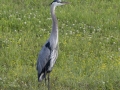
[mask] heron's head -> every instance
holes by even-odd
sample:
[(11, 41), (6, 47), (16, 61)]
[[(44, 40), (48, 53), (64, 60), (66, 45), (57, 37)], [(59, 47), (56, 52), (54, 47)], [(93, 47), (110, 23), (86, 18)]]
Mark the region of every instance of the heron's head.
[(56, 6), (54, 7), (59, 6), (64, 5), (69, 3), (67, 2), (66, 2), (59, 0), (54, 0), (51, 4), (51, 6)]

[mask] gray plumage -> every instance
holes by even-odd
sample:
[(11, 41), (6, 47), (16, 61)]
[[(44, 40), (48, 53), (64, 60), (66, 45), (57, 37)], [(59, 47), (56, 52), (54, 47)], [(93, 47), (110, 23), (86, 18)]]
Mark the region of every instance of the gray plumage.
[[(38, 81), (42, 81), (45, 77), (46, 80), (46, 74), (48, 74), (48, 84), (49, 84), (49, 73), (51, 72), (54, 65), (58, 56), (58, 24), (57, 19), (55, 15), (55, 10), (56, 6), (58, 6), (66, 4), (66, 2), (61, 2), (61, 0), (54, 0), (51, 4), (51, 9), (52, 25), (52, 30), (50, 36), (50, 37), (44, 45), (41, 50), (38, 57), (37, 64), (38, 77)], [(48, 85), (48, 89), (49, 89), (49, 85)]]

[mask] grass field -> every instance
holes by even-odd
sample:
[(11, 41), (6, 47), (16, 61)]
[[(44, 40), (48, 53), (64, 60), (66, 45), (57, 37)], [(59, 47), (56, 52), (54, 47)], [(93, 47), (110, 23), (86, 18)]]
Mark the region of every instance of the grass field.
[[(57, 7), (56, 10), (56, 14), (58, 19), (59, 25), (59, 55), (56, 63), (51, 74), (51, 90), (120, 90), (120, 4), (120, 0), (65, 0), (70, 2), (70, 4), (65, 6)], [(49, 37), (51, 30), (51, 23), (50, 8), (49, 4), (53, 1), (51, 0), (0, 0), (0, 90), (47, 90), (47, 88), (44, 84), (44, 82), (38, 83), (37, 79), (36, 62), (39, 51), (43, 45)]]

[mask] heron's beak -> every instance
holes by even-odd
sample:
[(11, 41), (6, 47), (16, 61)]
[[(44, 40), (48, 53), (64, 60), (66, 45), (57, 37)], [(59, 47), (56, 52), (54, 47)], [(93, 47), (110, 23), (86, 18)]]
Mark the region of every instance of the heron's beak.
[(64, 1), (60, 2), (62, 5), (69, 4), (69, 2), (65, 2)]

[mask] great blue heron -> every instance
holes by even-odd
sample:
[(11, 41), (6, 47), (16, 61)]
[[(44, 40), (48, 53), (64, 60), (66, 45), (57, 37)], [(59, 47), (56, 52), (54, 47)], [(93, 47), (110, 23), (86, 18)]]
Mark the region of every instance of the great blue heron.
[(60, 0), (54, 0), (51, 4), (51, 9), (52, 25), (52, 30), (49, 38), (45, 44), (42, 48), (39, 54), (37, 62), (38, 79), (38, 81), (42, 81), (45, 77), (45, 82), (46, 80), (46, 74), (48, 74), (48, 90), (49, 88), (49, 78), (50, 72), (51, 72), (54, 65), (58, 56), (58, 24), (57, 19), (55, 15), (55, 10), (56, 6), (64, 5), (68, 3), (67, 2), (63, 2)]

